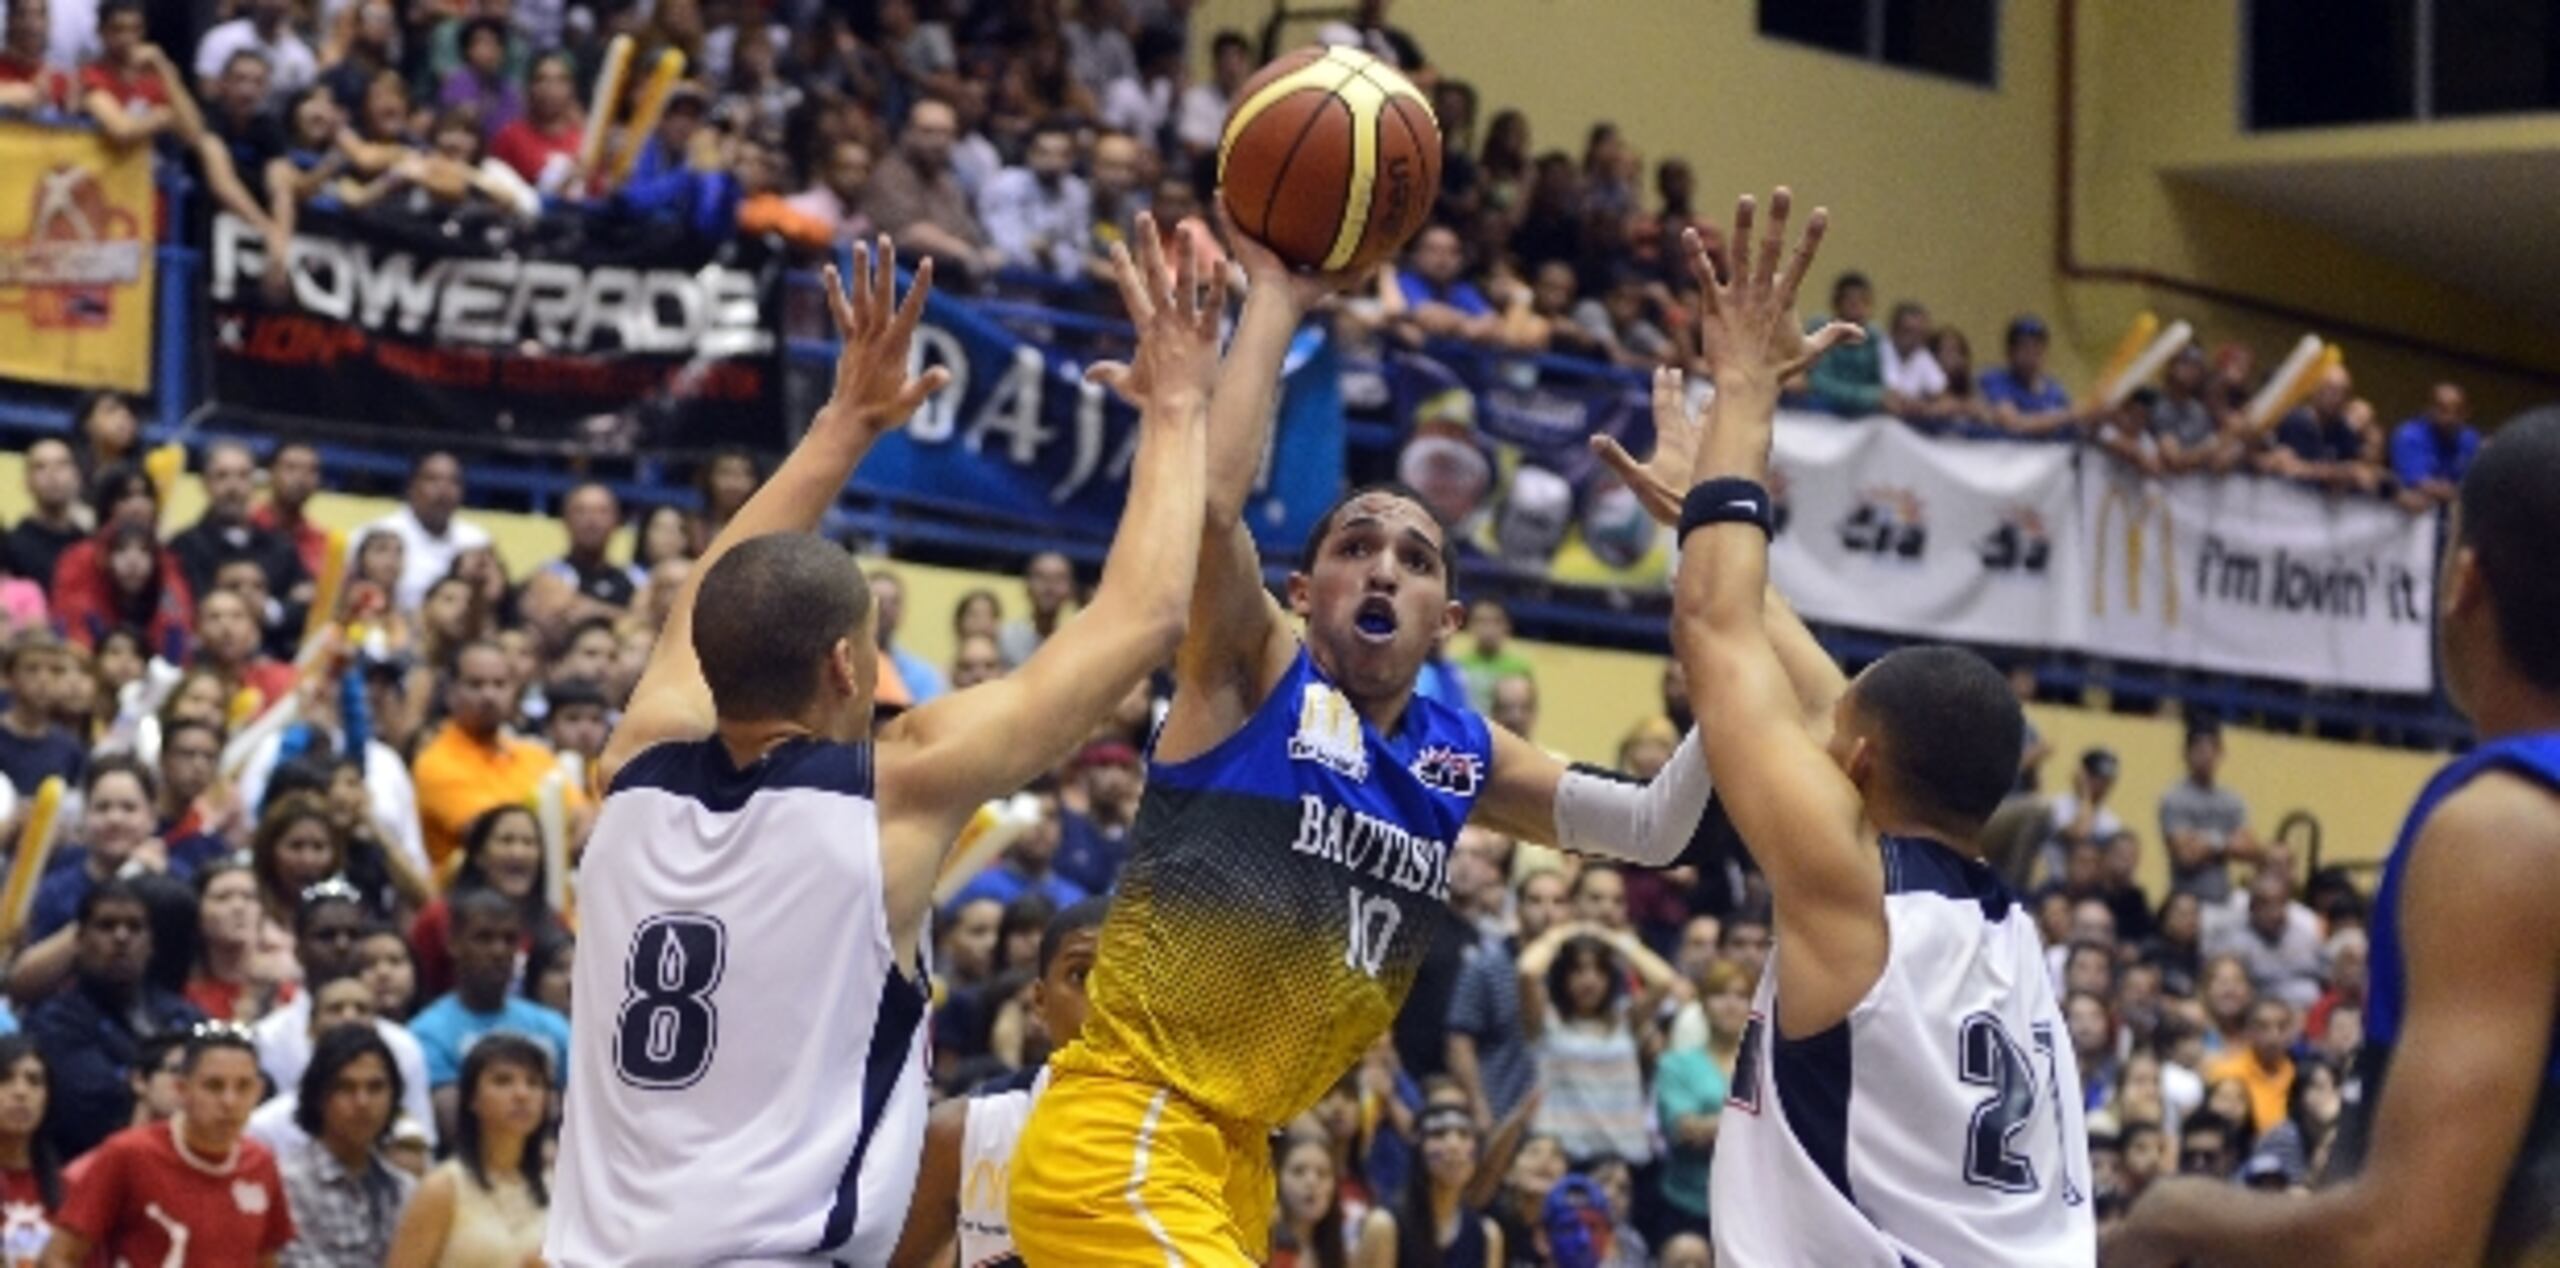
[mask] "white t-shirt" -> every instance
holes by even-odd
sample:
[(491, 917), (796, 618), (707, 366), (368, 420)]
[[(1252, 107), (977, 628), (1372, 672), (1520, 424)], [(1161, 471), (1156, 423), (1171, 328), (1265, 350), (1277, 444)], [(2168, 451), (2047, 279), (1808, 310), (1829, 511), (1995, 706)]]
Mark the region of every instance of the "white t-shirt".
[(269, 101), (285, 99), (316, 81), (319, 68), (312, 50), (290, 27), (279, 28), (277, 39), (271, 43), (261, 38), (248, 18), (243, 17), (215, 26), (199, 41), (193, 67), (200, 83), (217, 79), (230, 59), (242, 49), (252, 49), (264, 55), (270, 68)]
[(428, 590), (449, 573), (455, 560), (463, 552), (491, 545), (489, 533), (456, 514), (449, 522), (442, 536), (430, 532), (410, 507), (404, 505), (395, 512), (360, 529), (350, 540), (350, 573), (365, 536), (380, 529), (400, 536), (404, 546), (404, 567), (393, 602), (400, 611), (414, 613), (422, 603)]
[(1889, 338), (1881, 341), (1879, 350), (1882, 382), (1887, 390), (1909, 398), (1924, 399), (1945, 393), (1948, 388), (1947, 376), (1926, 347), (1917, 348), (1909, 357), (1900, 356)]

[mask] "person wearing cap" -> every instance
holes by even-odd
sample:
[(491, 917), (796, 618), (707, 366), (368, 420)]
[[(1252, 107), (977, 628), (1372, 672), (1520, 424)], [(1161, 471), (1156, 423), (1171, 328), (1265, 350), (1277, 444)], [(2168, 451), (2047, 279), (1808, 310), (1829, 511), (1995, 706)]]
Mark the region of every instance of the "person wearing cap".
[(1134, 747), (1119, 740), (1102, 740), (1088, 745), (1077, 757), (1074, 770), (1086, 802), (1084, 811), (1062, 811), (1056, 864), (1058, 873), (1094, 894), (1111, 891), (1127, 855), (1129, 834), (1144, 785), (1140, 755)]
[(2120, 772), (2120, 758), (2110, 749), (2100, 746), (2085, 750), (2070, 792), (2055, 796), (2048, 804), (2048, 831), (2043, 849), (2045, 878), (2059, 881), (2071, 846), (2084, 842), (2102, 846), (2124, 830), (2122, 822), (2104, 803), (2116, 785)]
[(2169, 855), (2171, 891), (2193, 892), (2208, 906), (2225, 900), (2231, 891), (2229, 864), (2233, 858), (2255, 863), (2264, 857), (2264, 850), (2248, 826), (2249, 808), (2240, 795), (2216, 781), (2224, 755), (2224, 743), (2219, 722), (2197, 717), (2188, 724), (2184, 748), (2186, 777), (2163, 793), (2159, 805), (2160, 838)]
[(1978, 386), (1995, 425), (2005, 431), (2030, 436), (2048, 435), (2075, 423), (2070, 398), (2060, 383), (2043, 371), (2050, 337), (2046, 323), (2034, 315), (2022, 315), (2011, 322), (2006, 337), (2007, 364), (1983, 372)]

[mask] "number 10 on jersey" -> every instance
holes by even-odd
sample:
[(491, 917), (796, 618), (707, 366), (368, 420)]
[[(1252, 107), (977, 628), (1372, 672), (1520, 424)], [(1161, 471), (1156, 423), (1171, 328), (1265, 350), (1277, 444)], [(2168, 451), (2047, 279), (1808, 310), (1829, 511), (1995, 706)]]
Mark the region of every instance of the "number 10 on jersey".
[(1401, 919), (1401, 907), (1392, 897), (1367, 895), (1356, 885), (1348, 888), (1347, 945), (1345, 959), (1346, 966), (1374, 978), (1382, 972)]

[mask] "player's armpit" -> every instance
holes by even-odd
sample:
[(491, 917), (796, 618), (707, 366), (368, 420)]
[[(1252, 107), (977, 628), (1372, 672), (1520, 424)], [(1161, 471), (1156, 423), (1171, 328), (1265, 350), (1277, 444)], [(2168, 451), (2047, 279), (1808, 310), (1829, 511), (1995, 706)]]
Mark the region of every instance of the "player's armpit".
[(1155, 749), (1165, 761), (1183, 761), (1210, 750), (1240, 729), (1294, 660), (1298, 642), (1288, 617), (1262, 584), (1260, 557), (1248, 530), (1238, 523), (1223, 531), (1213, 526), (1204, 529), (1201, 562), (1186, 634), (1175, 659), (1176, 691)]
[(957, 1221), (963, 1138), (967, 1120), (968, 1100), (957, 1097), (937, 1105), (930, 1114), (918, 1174), (905, 1225), (890, 1261), (892, 1268), (924, 1268), (950, 1262)]

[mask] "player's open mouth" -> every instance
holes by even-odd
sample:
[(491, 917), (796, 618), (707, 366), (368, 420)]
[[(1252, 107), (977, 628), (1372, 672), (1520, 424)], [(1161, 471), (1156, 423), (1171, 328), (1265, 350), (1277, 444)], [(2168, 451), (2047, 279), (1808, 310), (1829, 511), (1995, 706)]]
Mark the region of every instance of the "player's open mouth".
[(1373, 642), (1383, 643), (1393, 639), (1397, 630), (1397, 618), (1391, 601), (1383, 598), (1371, 598), (1363, 602), (1355, 615), (1354, 627), (1363, 638)]

